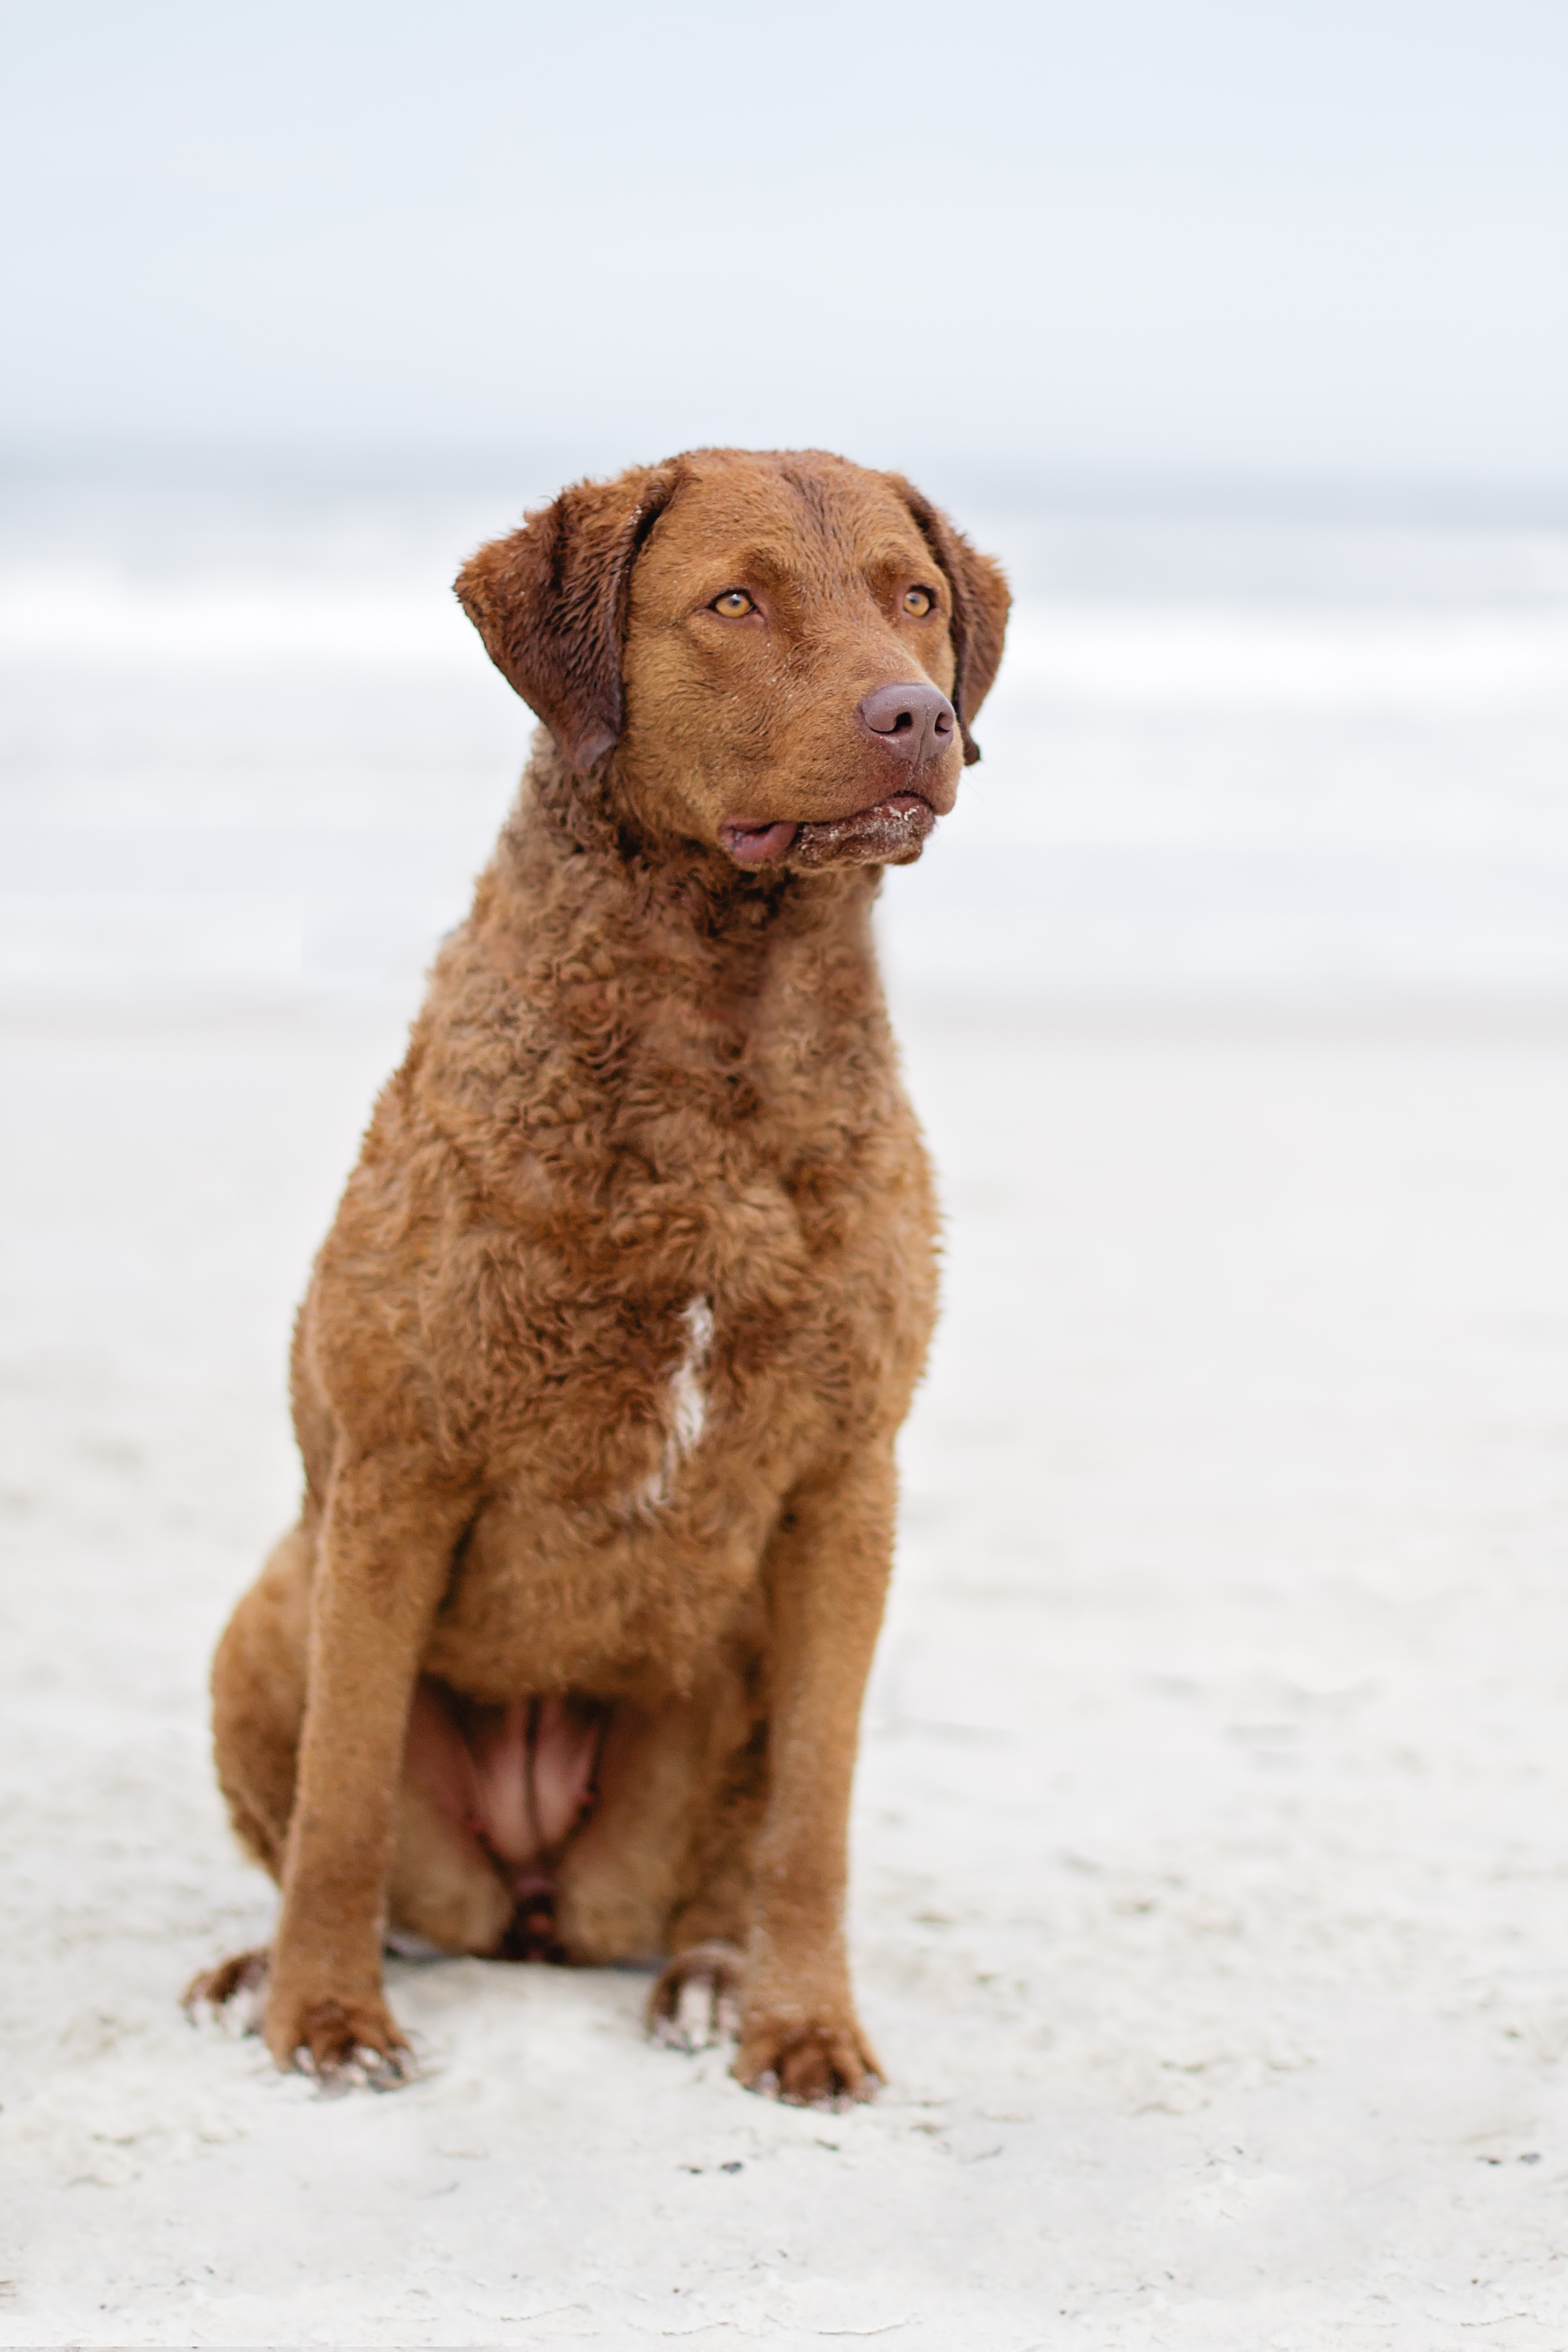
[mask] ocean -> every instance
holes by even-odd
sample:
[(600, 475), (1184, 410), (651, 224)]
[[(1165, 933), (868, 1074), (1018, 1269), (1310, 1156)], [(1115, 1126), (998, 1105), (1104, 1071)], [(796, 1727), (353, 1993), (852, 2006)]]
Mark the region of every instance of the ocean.
[[(1007, 564), (1018, 599), (1001, 679), (976, 728), (985, 754), (920, 866), (888, 877), (879, 918), (893, 991), (907, 999), (1032, 1005), (1542, 1003), (1568, 996), (1568, 528), (1524, 521), (1116, 498), (999, 498), (993, 487), (977, 505), (947, 492), (958, 520)], [(374, 996), (414, 1002), (436, 940), (460, 916), (523, 764), (531, 718), (494, 672), (448, 590), (462, 556), (516, 520), (527, 485), (416, 475), (406, 480), (53, 468), (12, 484), (0, 553), (0, 993), (12, 1002)]]

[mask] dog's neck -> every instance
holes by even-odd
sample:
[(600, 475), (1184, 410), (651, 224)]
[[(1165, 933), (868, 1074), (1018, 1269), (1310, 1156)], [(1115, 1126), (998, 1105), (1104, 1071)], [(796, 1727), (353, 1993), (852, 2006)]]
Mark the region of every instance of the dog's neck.
[(685, 934), (721, 962), (736, 958), (746, 966), (807, 936), (842, 950), (855, 943), (874, 964), (867, 914), (881, 881), (879, 866), (827, 867), (813, 873), (747, 871), (716, 846), (658, 829), (639, 814), (612, 757), (585, 777), (568, 771), (548, 734), (541, 729), (507, 834), (526, 866), (541, 856), (549, 864), (572, 865), (581, 858), (614, 902), (616, 924), (652, 944), (656, 937)]
[(598, 1195), (639, 1135), (649, 1165), (664, 1165), (678, 1130), (688, 1159), (700, 1134), (722, 1156), (740, 1152), (784, 1174), (808, 1164), (819, 1172), (853, 1157), (849, 1139), (900, 1115), (895, 1060), (868, 920), (879, 872), (864, 866), (762, 880), (696, 845), (630, 835), (611, 793), (564, 775), (552, 747), (538, 746), (469, 918), (443, 950), (437, 987), (416, 1027), (405, 1080), (485, 1185), (530, 1219), (552, 1201)]

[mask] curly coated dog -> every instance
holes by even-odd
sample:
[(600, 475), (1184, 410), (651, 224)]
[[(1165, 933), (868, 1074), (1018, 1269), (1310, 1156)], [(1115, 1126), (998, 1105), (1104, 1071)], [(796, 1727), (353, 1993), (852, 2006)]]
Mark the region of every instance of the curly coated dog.
[(283, 1889), (274, 1945), (198, 1979), (192, 1996), (216, 2001), (265, 1981), (264, 2032), (278, 2063), (345, 2080), (396, 2081), (409, 2060), (381, 1982), (388, 1931), (458, 1954), (662, 1962), (649, 2018), (675, 2038), (734, 2025), (738, 2079), (795, 2101), (868, 2096), (879, 2073), (853, 2007), (841, 1917), (858, 1719), (888, 1582), (895, 1518), (894, 1450), (934, 1318), (936, 1216), (919, 1130), (900, 1087), (874, 955), (871, 913), (883, 866), (915, 860), (976, 751), (969, 729), (1002, 656), (1005, 582), (907, 481), (823, 454), (705, 450), (568, 490), (465, 565), (456, 590), (499, 668), (542, 721), (517, 804), (463, 925), (443, 946), (403, 1065), (383, 1092), (299, 1318), (291, 1370), (304, 1506), (224, 1633), (213, 1675), (216, 1769), (239, 1840)]

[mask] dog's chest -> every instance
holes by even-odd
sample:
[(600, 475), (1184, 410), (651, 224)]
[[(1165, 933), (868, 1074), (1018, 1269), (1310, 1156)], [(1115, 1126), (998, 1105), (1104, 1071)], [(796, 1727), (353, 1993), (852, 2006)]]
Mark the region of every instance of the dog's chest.
[(769, 1162), (757, 1154), (719, 1154), (689, 1189), (668, 1181), (652, 1216), (646, 1190), (622, 1205), (627, 1231), (621, 1247), (595, 1254), (591, 1279), (550, 1248), (520, 1251), (490, 1288), (496, 1307), (489, 1391), (481, 1406), (487, 1445), (486, 1499), (458, 1565), (432, 1655), (433, 1668), (476, 1693), (543, 1674), (552, 1685), (600, 1690), (646, 1668), (679, 1686), (744, 1606), (777, 1514), (791, 1487), (829, 1452), (900, 1419), (924, 1350), (932, 1308), (931, 1218), (918, 1138), (907, 1114), (883, 1131)]
[(477, 1696), (500, 1697), (537, 1687), (572, 1688), (607, 1696), (646, 1682), (688, 1688), (753, 1590), (767, 1537), (786, 1492), (831, 1431), (823, 1398), (842, 1391), (853, 1349), (808, 1319), (778, 1321), (766, 1339), (719, 1288), (694, 1292), (673, 1313), (629, 1292), (616, 1306), (584, 1307), (570, 1344), (533, 1390), (533, 1410), (497, 1435), (482, 1506), (458, 1560), (430, 1655), (431, 1669)]
[(458, 1378), (495, 1472), (562, 1499), (646, 1513), (669, 1506), (689, 1464), (702, 1457), (711, 1471), (738, 1448), (753, 1479), (763, 1463), (789, 1463), (820, 1441), (836, 1411), (877, 1412), (892, 1358), (920, 1345), (930, 1317), (931, 1221), (904, 1139), (863, 1139), (858, 1165), (819, 1154), (783, 1169), (716, 1160), (695, 1183), (642, 1178), (606, 1205), (586, 1250), (535, 1240), (491, 1254), (484, 1283), (467, 1286), (466, 1306), (482, 1305)]

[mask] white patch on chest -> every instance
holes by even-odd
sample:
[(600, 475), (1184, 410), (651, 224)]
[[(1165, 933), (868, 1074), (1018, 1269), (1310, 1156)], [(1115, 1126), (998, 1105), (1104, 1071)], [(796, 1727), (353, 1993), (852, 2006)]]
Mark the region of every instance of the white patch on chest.
[(636, 1500), (638, 1510), (657, 1509), (668, 1504), (679, 1469), (700, 1443), (707, 1425), (709, 1402), (705, 1379), (713, 1335), (713, 1318), (710, 1301), (700, 1297), (690, 1300), (680, 1317), (686, 1342), (671, 1377), (665, 1419), (665, 1439), (658, 1469), (640, 1486)]

